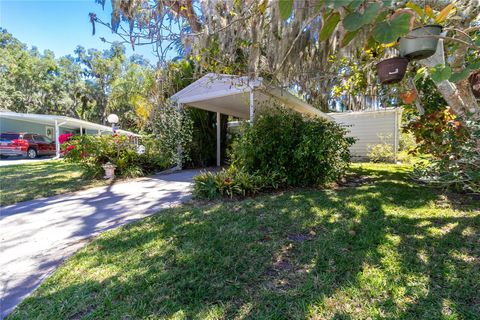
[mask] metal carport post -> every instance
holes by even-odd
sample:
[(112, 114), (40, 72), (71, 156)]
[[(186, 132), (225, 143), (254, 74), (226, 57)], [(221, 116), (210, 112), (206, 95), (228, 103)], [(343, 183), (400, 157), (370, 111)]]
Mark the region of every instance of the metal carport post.
[(217, 111), (216, 116), (216, 150), (216, 164), (218, 168), (221, 164), (221, 113)]
[(55, 120), (55, 135), (56, 157), (54, 158), (60, 158), (60, 149), (59, 132), (59, 127), (67, 123), (66, 121), (63, 122), (59, 124), (57, 120)]
[(254, 93), (253, 88), (251, 88), (249, 94), (249, 110), (250, 124), (253, 125), (254, 115)]

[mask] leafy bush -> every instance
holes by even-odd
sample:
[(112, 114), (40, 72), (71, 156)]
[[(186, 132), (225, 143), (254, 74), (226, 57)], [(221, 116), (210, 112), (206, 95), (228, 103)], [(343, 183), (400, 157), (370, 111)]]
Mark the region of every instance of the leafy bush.
[(403, 163), (410, 164), (414, 164), (425, 160), (430, 156), (423, 154), (416, 154), (415, 149), (416, 151), (417, 145), (415, 141), (415, 136), (409, 132), (402, 132), (400, 136), (399, 145), (399, 151), (397, 154), (397, 160)]
[(310, 118), (293, 111), (281, 108), (275, 109), (266, 109), (258, 114), (253, 126), (246, 124), (243, 128), (243, 136), (234, 143), (232, 154), (233, 165), (244, 168), (247, 172), (254, 173), (264, 176), (277, 175), (288, 186), (301, 186), (320, 185), (337, 180), (344, 172), (348, 166), (350, 158), (349, 147), (354, 142), (353, 138), (345, 138), (346, 130), (336, 123), (319, 118)]
[(416, 142), (415, 141), (415, 137), (412, 133), (408, 132), (401, 132), (399, 143), (399, 150), (401, 151), (412, 152), (417, 146)]
[[(450, 152), (439, 152), (439, 150), (444, 150), (445, 146), (430, 146), (433, 156), (427, 163), (419, 163), (415, 168), (415, 172), (418, 179), (433, 185), (451, 188), (458, 191), (467, 192), (480, 193), (480, 120), (474, 121), (466, 121), (463, 129), (465, 136), (460, 136), (448, 130), (444, 136), (443, 143), (448, 144)], [(456, 121), (452, 120), (450, 126), (457, 127)]]
[(376, 163), (381, 162), (393, 162), (395, 159), (395, 153), (394, 148), (391, 142), (392, 138), (392, 134), (386, 136), (384, 135), (379, 135), (381, 143), (373, 145), (368, 145), (367, 148), (369, 150), (368, 157), (371, 161)]
[(194, 194), (200, 198), (213, 199), (222, 196), (228, 196), (228, 197), (253, 195), (266, 188), (268, 184), (265, 178), (255, 174), (251, 174), (241, 169), (239, 169), (231, 165), (228, 169), (224, 169), (218, 172), (204, 172), (194, 178)]
[(246, 124), (241, 129), (242, 134), (232, 145), (232, 161), (229, 168), (216, 173), (205, 173), (195, 178), (195, 193), (198, 197), (211, 198), (218, 196), (229, 196), (254, 194), (262, 190), (282, 188), (296, 186), (319, 186), (338, 180), (344, 173), (349, 164), (350, 158), (349, 148), (355, 139), (345, 137), (346, 130), (336, 123), (324, 119), (307, 117), (293, 111), (280, 108), (275, 109), (269, 108), (257, 113), (253, 126)]
[(435, 186), (440, 186), (460, 191), (480, 193), (480, 120), (472, 121), (464, 121), (455, 114), (436, 89), (431, 79), (427, 78), (418, 78), (415, 83), (417, 88), (421, 93), (420, 95), (422, 111), (414, 104), (407, 104), (403, 106), (406, 125), (403, 129), (414, 136), (416, 145), (413, 154), (419, 154), (428, 155), (428, 161), (415, 163), (414, 178), (428, 183)]
[(158, 144), (152, 139), (148, 137), (142, 140), (145, 145), (145, 152), (141, 154), (137, 152), (137, 146), (129, 140), (128, 136), (120, 135), (103, 135), (99, 136), (87, 135), (83, 135), (74, 137), (62, 145), (65, 155), (67, 161), (78, 163), (83, 166), (86, 177), (98, 178), (102, 176), (104, 171), (101, 166), (109, 162), (116, 166), (115, 175), (125, 177), (135, 177), (145, 175), (167, 167), (172, 164), (162, 154), (158, 149)]

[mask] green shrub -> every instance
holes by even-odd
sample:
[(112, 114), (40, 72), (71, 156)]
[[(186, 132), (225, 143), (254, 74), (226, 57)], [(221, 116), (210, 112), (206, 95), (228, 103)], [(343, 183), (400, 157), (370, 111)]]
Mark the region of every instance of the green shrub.
[(218, 174), (215, 172), (203, 172), (198, 175), (194, 177), (194, 193), (197, 197), (207, 199), (213, 199), (220, 196), (220, 189), (218, 186)]
[[(450, 153), (443, 152), (444, 146), (430, 146), (431, 156), (427, 162), (420, 162), (415, 165), (415, 176), (420, 180), (428, 183), (432, 185), (452, 189), (457, 191), (480, 194), (480, 120), (474, 121), (465, 121), (462, 129), (464, 136), (460, 136), (457, 134), (449, 134), (449, 131), (443, 132), (444, 143), (450, 145)], [(450, 126), (457, 126), (457, 120), (450, 121)]]
[(269, 176), (261, 176), (257, 174), (253, 174), (246, 172), (243, 168), (239, 169), (234, 166), (232, 166), (217, 172), (204, 172), (194, 177), (194, 193), (196, 197), (206, 199), (212, 199), (220, 197), (242, 197), (254, 195), (262, 191), (278, 189), (280, 187), (284, 185), (275, 175)]
[(417, 163), (421, 161), (425, 161), (428, 155), (420, 154), (416, 154), (415, 149), (416, 151), (417, 145), (415, 140), (415, 136), (412, 133), (403, 131), (405, 132), (401, 132), (399, 143), (399, 151), (397, 154), (397, 161), (407, 164), (413, 164)]
[(287, 186), (303, 186), (320, 185), (335, 181), (342, 175), (349, 164), (350, 158), (349, 147), (354, 142), (353, 138), (345, 138), (346, 130), (336, 123), (324, 119), (307, 117), (296, 112), (282, 108), (270, 109), (264, 110), (257, 115), (253, 127), (247, 124), (243, 128), (242, 137), (234, 143), (232, 154), (233, 165), (244, 168), (246, 172), (253, 173), (266, 177), (274, 175)]
[[(154, 136), (153, 142), (157, 151), (161, 154), (163, 159), (166, 159), (173, 164), (182, 164), (189, 160), (189, 155), (188, 151), (192, 141), (193, 125), (192, 120), (188, 115), (185, 108), (178, 110), (176, 105), (169, 102), (164, 102), (159, 108), (155, 108), (152, 117), (152, 129)], [(185, 151), (188, 152), (178, 152), (178, 147)]]
[(381, 143), (373, 145), (367, 145), (368, 153), (368, 157), (371, 162), (379, 163), (377, 162), (394, 162), (395, 156), (394, 148), (391, 142), (392, 138), (391, 134), (386, 136), (381, 134), (379, 136)]
[(417, 146), (415, 139), (415, 136), (410, 132), (406, 132), (402, 131), (400, 135), (399, 146), (399, 151), (413, 152)]
[(405, 123), (404, 130), (414, 136), (415, 142), (414, 154), (428, 157), (427, 161), (419, 161), (415, 163), (414, 178), (432, 185), (464, 192), (480, 193), (480, 122), (478, 118), (465, 119), (456, 114), (448, 105), (435, 87), (435, 83), (429, 78), (421, 77), (415, 80), (415, 85), (420, 94), (421, 106), (423, 110), (419, 110), (415, 103), (403, 105)]
[(146, 137), (142, 141), (145, 146), (145, 152), (141, 154), (137, 152), (137, 146), (129, 140), (128, 136), (120, 135), (103, 135), (99, 136), (87, 135), (74, 137), (62, 145), (65, 155), (65, 159), (70, 162), (79, 163), (84, 169), (85, 175), (90, 178), (100, 178), (104, 172), (102, 165), (110, 162), (116, 166), (115, 176), (128, 177), (136, 177), (151, 173), (168, 167), (171, 163), (162, 154), (158, 149), (154, 139)]
[(275, 109), (269, 108), (257, 113), (253, 126), (246, 124), (241, 129), (242, 135), (233, 143), (231, 164), (229, 168), (216, 173), (204, 173), (196, 177), (194, 191), (198, 197), (211, 199), (220, 196), (242, 196), (254, 194), (260, 191), (274, 189), (298, 186), (319, 186), (338, 180), (344, 173), (349, 164), (350, 159), (349, 146), (354, 143), (354, 139), (345, 137), (346, 130), (334, 122), (318, 118), (307, 117), (293, 111), (280, 108)]

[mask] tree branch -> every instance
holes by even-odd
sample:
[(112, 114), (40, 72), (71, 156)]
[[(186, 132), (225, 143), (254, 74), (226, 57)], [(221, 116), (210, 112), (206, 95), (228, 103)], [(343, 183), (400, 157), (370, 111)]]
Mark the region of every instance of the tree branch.
[(274, 75), (276, 75), (278, 73), (292, 51), (296, 43), (302, 34), (304, 29), (312, 23), (321, 13), (319, 12), (313, 16), (308, 20), (307, 21), (304, 26), (300, 27), (298, 33), (288, 50), (281, 62), (273, 74)]

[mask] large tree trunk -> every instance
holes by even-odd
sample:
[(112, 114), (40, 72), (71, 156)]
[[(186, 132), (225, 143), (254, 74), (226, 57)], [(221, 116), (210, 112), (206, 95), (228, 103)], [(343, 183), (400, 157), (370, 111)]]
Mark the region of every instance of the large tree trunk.
[[(480, 109), (476, 99), (471, 89), (468, 77), (456, 83), (453, 83), (447, 80), (437, 83), (436, 82), (436, 87), (450, 107), (457, 115), (463, 118), (463, 120), (472, 119), (480, 119)], [(458, 72), (463, 71), (464, 67), (465, 57), (467, 50), (467, 46), (460, 46), (455, 52), (451, 65), (453, 71)], [(440, 62), (433, 59), (425, 59), (418, 62), (428, 68), (434, 67)], [(440, 40), (438, 46), (443, 46), (443, 40)]]
[[(460, 117), (460, 121), (464, 123), (468, 120), (480, 120), (480, 110), (479, 105), (472, 91), (468, 78), (466, 78), (456, 83), (453, 83), (447, 80), (437, 83), (435, 83), (438, 90), (455, 114)], [(463, 71), (466, 51), (466, 47), (460, 47), (455, 53), (451, 66), (454, 72), (458, 72)], [(431, 60), (421, 60), (420, 63), (427, 67), (434, 67), (436, 63)], [(480, 139), (476, 141), (477, 149), (480, 149)], [(439, 41), (439, 45), (443, 45), (442, 41)]]
[(480, 119), (480, 110), (477, 102), (471, 90), (470, 85), (468, 79), (464, 79), (456, 83), (456, 84), (446, 80), (436, 84), (438, 90), (441, 94), (448, 104), (457, 115), (466, 118)]

